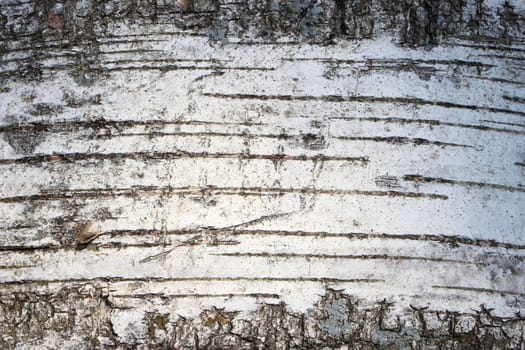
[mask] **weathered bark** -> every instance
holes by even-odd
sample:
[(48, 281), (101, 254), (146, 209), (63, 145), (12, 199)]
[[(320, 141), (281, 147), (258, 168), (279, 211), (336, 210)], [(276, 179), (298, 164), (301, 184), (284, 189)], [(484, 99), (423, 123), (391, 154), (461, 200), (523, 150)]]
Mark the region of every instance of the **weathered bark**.
[(525, 342), (525, 209), (525, 5), (518, 1), (429, 0), (193, 1), (92, 1), (0, 0), (0, 348), (323, 349), (523, 349)]

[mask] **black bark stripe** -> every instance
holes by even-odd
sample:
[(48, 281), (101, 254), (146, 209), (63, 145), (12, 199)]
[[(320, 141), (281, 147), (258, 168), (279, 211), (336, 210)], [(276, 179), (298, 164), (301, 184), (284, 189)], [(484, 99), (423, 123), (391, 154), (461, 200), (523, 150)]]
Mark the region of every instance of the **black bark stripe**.
[(468, 287), (460, 286), (449, 286), (437, 285), (433, 285), (432, 288), (439, 289), (445, 289), (450, 290), (463, 291), (481, 293), (495, 294), (508, 295), (512, 295), (516, 296), (525, 297), (525, 293), (521, 293), (521, 292), (501, 290), (485, 288)]
[(413, 192), (393, 191), (353, 190), (336, 190), (309, 188), (275, 188), (253, 187), (181, 187), (177, 188), (169, 186), (135, 186), (128, 188), (69, 190), (64, 190), (57, 192), (48, 192), (35, 195), (31, 195), (7, 197), (0, 198), (0, 203), (12, 203), (28, 201), (49, 201), (76, 198), (91, 198), (116, 197), (120, 196), (129, 197), (135, 197), (146, 194), (159, 195), (165, 195), (169, 194), (178, 195), (202, 195), (206, 193), (210, 195), (269, 195), (298, 194), (341, 195), (354, 195), (388, 197), (422, 198), (447, 200), (449, 196), (437, 194)]
[[(130, 133), (112, 134), (97, 136), (99, 138), (109, 138), (141, 136), (152, 137), (229, 137), (253, 138), (254, 139), (260, 138), (283, 139), (281, 140), (297, 139), (303, 137), (304, 135), (298, 134), (294, 135), (286, 134), (264, 134), (242, 133), (212, 132), (151, 132), (149, 133)], [(431, 145), (443, 147), (459, 147), (474, 148), (474, 146), (462, 144), (450, 143), (419, 138), (411, 138), (399, 136), (381, 137), (383, 136), (363, 137), (337, 136), (332, 136), (331, 138), (344, 141), (362, 141), (381, 142), (393, 144), (404, 144), (427, 145)]]
[[(40, 122), (32, 122), (25, 124), (13, 124), (0, 126), (0, 132), (9, 132), (24, 131), (41, 132), (70, 131), (80, 129), (93, 129), (97, 130), (112, 127), (118, 128), (127, 127), (143, 126), (147, 128), (172, 125), (200, 125), (239, 126), (258, 126), (267, 125), (262, 123), (240, 122), (220, 122), (196, 120), (175, 120), (169, 121), (156, 119), (144, 120), (108, 120), (101, 118), (90, 121), (73, 120), (71, 121), (60, 121), (52, 123)], [(85, 103), (90, 104), (89, 98), (84, 101), (78, 101), (79, 104)], [(57, 106), (60, 107), (70, 107), (68, 106)]]
[[(372, 239), (435, 242), (454, 248), (459, 249), (459, 245), (466, 246), (474, 246), (484, 248), (499, 248), (515, 250), (525, 250), (525, 245), (514, 244), (485, 239), (475, 239), (459, 236), (432, 235), (424, 234), (396, 234), (374, 233), (364, 233), (360, 232), (348, 233), (314, 232), (298, 231), (252, 230), (236, 228), (232, 229), (211, 227), (203, 227), (192, 230), (153, 230), (149, 229), (121, 230), (106, 231), (102, 235), (108, 235), (112, 237), (121, 236), (144, 236), (151, 235), (157, 237), (163, 235), (183, 235), (204, 234), (208, 233), (217, 234), (221, 234), (234, 237), (245, 235), (262, 235), (306, 237), (325, 238), (337, 238), (353, 240), (363, 240)], [(0, 251), (25, 252), (31, 253), (35, 251), (50, 250), (48, 251), (70, 250), (74, 250), (74, 247), (64, 247), (56, 245), (46, 245), (39, 246), (17, 245), (8, 245), (0, 246)], [(93, 245), (97, 245), (94, 241)]]
[(525, 104), (525, 98), (516, 96), (511, 96), (503, 95), (502, 98), (506, 100), (511, 101), (516, 103)]
[(115, 295), (110, 293), (111, 298), (128, 298), (132, 299), (137, 298), (141, 299), (152, 298), (171, 298), (175, 299), (180, 298), (258, 298), (277, 299), (281, 298), (279, 294), (269, 293), (237, 293), (205, 294), (201, 293), (189, 294), (181, 294), (159, 293), (148, 293), (126, 294), (117, 294)]
[(461, 244), (482, 247), (516, 249), (520, 250), (525, 249), (525, 245), (519, 245), (492, 240), (476, 239), (458, 236), (435, 235), (421, 234), (397, 234), (375, 233), (351, 232), (344, 232), (340, 233), (326, 232), (290, 231), (263, 230), (259, 229), (255, 230), (242, 229), (236, 228), (232, 229), (216, 227), (204, 227), (193, 230), (130, 230), (110, 231), (105, 233), (112, 235), (118, 235), (122, 234), (129, 235), (159, 235), (163, 234), (182, 235), (210, 232), (216, 234), (224, 234), (232, 236), (249, 235), (267, 235), (288, 236), (328, 238), (339, 238), (363, 240), (368, 239), (384, 239), (418, 241), (431, 241), (454, 246)]
[(201, 152), (201, 153), (181, 151), (175, 152), (137, 152), (115, 153), (59, 153), (44, 155), (39, 155), (9, 159), (0, 159), (0, 164), (34, 164), (52, 162), (52, 157), (59, 157), (61, 161), (70, 162), (85, 160), (101, 160), (124, 159), (157, 160), (164, 159), (163, 160), (189, 158), (221, 159), (258, 160), (270, 160), (279, 162), (286, 161), (317, 161), (321, 162), (332, 161), (359, 163), (365, 164), (369, 162), (368, 156), (356, 157), (343, 157), (319, 155), (312, 156), (302, 155), (295, 156), (282, 154), (258, 154), (236, 153), (213, 153)]
[(382, 254), (372, 254), (350, 255), (322, 254), (310, 254), (288, 253), (272, 253), (268, 252), (256, 253), (247, 253), (214, 253), (210, 255), (234, 257), (240, 257), (244, 258), (248, 257), (265, 258), (271, 259), (278, 258), (285, 258), (316, 259), (325, 260), (329, 259), (344, 260), (371, 260), (404, 261), (418, 261), (444, 263), (453, 263), (469, 265), (487, 266), (491, 264), (487, 262), (474, 262), (462, 260), (426, 257), (414, 256), (401, 256)]
[(474, 105), (461, 104), (457, 103), (441, 101), (431, 101), (418, 98), (400, 97), (386, 97), (364, 96), (348, 96), (334, 95), (314, 96), (272, 95), (242, 94), (203, 93), (202, 95), (208, 97), (227, 99), (237, 99), (241, 100), (245, 99), (254, 100), (267, 100), (290, 101), (311, 101), (334, 102), (352, 102), (375, 103), (397, 103), (419, 105), (427, 105), (448, 108), (452, 108), (474, 110), (482, 110), (497, 113), (504, 113), (525, 116), (525, 112), (506, 109), (502, 108), (486, 107)]
[(138, 66), (116, 67), (96, 67), (90, 69), (90, 71), (103, 73), (105, 72), (128, 71), (147, 71), (151, 70), (156, 71), (169, 71), (184, 70), (193, 71), (203, 70), (208, 71), (219, 70), (223, 71), (226, 70), (255, 71), (270, 71), (275, 70), (275, 68), (263, 67), (235, 66), (223, 66), (219, 65), (207, 66), (181, 65), (169, 64), (159, 66)]
[(153, 277), (139, 277), (135, 278), (117, 277), (102, 277), (88, 278), (66, 279), (24, 279), (12, 281), (1, 281), (2, 286), (9, 286), (16, 285), (23, 286), (29, 284), (73, 283), (91, 283), (95, 282), (104, 283), (141, 282), (147, 283), (152, 282), (198, 282), (202, 281), (211, 282), (295, 282), (293, 283), (302, 282), (335, 283), (382, 283), (386, 281), (382, 279), (360, 278), (354, 278), (350, 279), (326, 277), (217, 277), (212, 276), (208, 277), (187, 277), (175, 278)]
[(129, 37), (134, 38), (138, 37), (161, 36), (182, 36), (195, 37), (193, 36), (208, 38), (210, 37), (205, 33), (182, 31), (173, 32), (165, 31), (161, 31), (153, 33), (129, 34), (119, 34), (105, 33), (97, 39), (103, 39), (122, 38)]
[(381, 64), (379, 65), (389, 64), (393, 65), (392, 68), (397, 68), (398, 65), (418, 65), (422, 64), (435, 65), (458, 65), (474, 67), (482, 67), (489, 68), (498, 67), (495, 65), (478, 61), (454, 60), (419, 59), (401, 58), (393, 60), (394, 59), (388, 59), (374, 58), (362, 60), (340, 59), (335, 59), (323, 57), (304, 58), (298, 57), (300, 58), (286, 58), (282, 61), (315, 61), (323, 63), (346, 64)]
[(342, 136), (338, 136), (333, 138), (345, 141), (362, 141), (381, 142), (393, 144), (403, 144), (426, 145), (430, 145), (442, 147), (455, 147), (472, 148), (476, 148), (471, 145), (451, 143), (431, 140), (426, 139), (422, 138), (411, 138), (399, 136), (381, 137), (383, 136), (369, 137), (360, 136), (358, 137)]
[(525, 188), (516, 187), (504, 185), (490, 183), (478, 182), (467, 181), (455, 180), (440, 178), (428, 177), (420, 175), (415, 175), (412, 174), (403, 176), (403, 180), (408, 181), (414, 182), (433, 183), (455, 185), (470, 187), (486, 188), (495, 189), (513, 192), (525, 192)]
[(503, 125), (514, 126), (525, 128), (525, 124), (514, 123), (498, 121), (484, 120), (479, 120), (482, 122), (497, 124)]
[[(15, 124), (0, 126), (0, 132), (5, 132), (28, 131), (39, 132), (66, 131), (84, 128), (89, 129), (102, 129), (112, 127), (128, 127), (143, 126), (147, 128), (172, 125), (210, 125), (227, 126), (231, 125), (236, 126), (264, 126), (264, 123), (241, 122), (219, 122), (195, 120), (182, 120), (168, 121), (155, 119), (149, 120), (114, 120), (99, 119), (91, 121), (81, 121), (77, 120), (67, 121), (61, 121), (52, 123), (38, 122), (33, 122), (25, 124)], [(464, 124), (447, 122), (437, 120), (419, 119), (412, 119), (389, 117), (384, 118), (370, 117), (329, 117), (330, 120), (366, 121), (375, 122), (407, 124), (427, 124), (433, 126), (447, 126), (469, 128), (478, 130), (520, 134), (525, 134), (525, 131), (495, 128), (481, 125)], [(498, 121), (480, 120), (483, 122), (514, 126), (525, 127), (525, 125), (514, 123), (507, 123)], [(164, 134), (161, 132), (150, 132), (152, 133), (129, 134), (116, 134), (120, 136), (125, 135), (147, 135)], [(282, 135), (276, 132), (275, 137), (292, 137), (295, 135)], [(245, 135), (243, 134), (223, 133), (227, 136), (232, 135)], [(80, 104), (91, 102), (87, 101), (79, 101)], [(58, 106), (61, 107), (69, 107), (67, 106)]]
[[(478, 130), (485, 131), (507, 133), (514, 134), (525, 135), (525, 131), (509, 129), (505, 129), (490, 127), (482, 125), (465, 124), (448, 122), (429, 119), (413, 119), (390, 117), (385, 118), (369, 117), (332, 117), (328, 119), (335, 120), (362, 121), (367, 122), (387, 123), (402, 124), (424, 124), (432, 126), (444, 126), (455, 127)], [(482, 122), (495, 123), (504, 125), (525, 127), (525, 125), (510, 123), (498, 122), (486, 120), (481, 120)]]
[(96, 137), (99, 138), (109, 138), (141, 136), (152, 137), (174, 137), (178, 136), (183, 137), (236, 137), (256, 139), (259, 138), (266, 138), (287, 140), (292, 139), (297, 139), (306, 136), (301, 134), (269, 134), (242, 133), (220, 132), (146, 132), (142, 133), (140, 132), (138, 133), (125, 133), (102, 135)]

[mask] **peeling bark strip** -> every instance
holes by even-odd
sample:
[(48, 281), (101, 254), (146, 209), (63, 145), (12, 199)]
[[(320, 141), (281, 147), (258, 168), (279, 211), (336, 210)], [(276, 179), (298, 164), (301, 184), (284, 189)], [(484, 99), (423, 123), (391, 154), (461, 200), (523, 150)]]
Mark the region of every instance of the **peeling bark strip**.
[(514, 0), (309, 0), (305, 1), (117, 0), (0, 0), (0, 349), (523, 349), (525, 345), (525, 258), (525, 2)]

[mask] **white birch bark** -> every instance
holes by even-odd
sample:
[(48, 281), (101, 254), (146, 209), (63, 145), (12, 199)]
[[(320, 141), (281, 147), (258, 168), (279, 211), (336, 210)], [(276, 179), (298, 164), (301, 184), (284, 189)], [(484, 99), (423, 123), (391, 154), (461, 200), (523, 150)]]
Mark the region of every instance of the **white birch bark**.
[(390, 4), (379, 1), (264, 2), (187, 1), (183, 3), (67, 1), (63, 3), (2, 0), (0, 10), (2, 25), (0, 115), (0, 342), (3, 348), (311, 349), (316, 348), (492, 348), (523, 349), (525, 298), (525, 66), (524, 5), (517, 1), (445, 1)]

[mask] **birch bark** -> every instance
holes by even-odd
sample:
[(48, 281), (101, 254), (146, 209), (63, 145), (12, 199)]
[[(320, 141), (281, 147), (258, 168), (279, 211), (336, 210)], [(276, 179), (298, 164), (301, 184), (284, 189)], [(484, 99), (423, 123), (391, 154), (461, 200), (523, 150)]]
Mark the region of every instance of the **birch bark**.
[(522, 1), (477, 0), (401, 1), (320, 0), (316, 1), (93, 1), (1, 0), (0, 15), (0, 344), (1, 348), (141, 349), (523, 349), (525, 300), (525, 6)]

